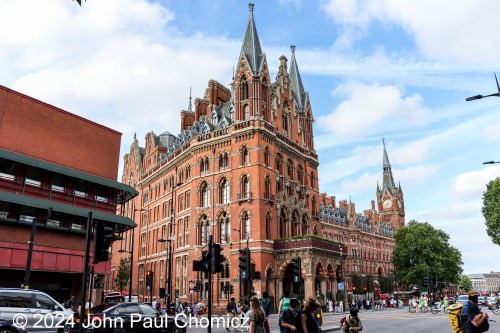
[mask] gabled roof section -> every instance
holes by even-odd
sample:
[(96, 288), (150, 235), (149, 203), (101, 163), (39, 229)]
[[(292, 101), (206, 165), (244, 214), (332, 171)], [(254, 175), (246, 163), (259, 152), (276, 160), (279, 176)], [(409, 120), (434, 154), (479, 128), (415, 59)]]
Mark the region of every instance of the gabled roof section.
[(390, 163), (388, 157), (385, 145), (385, 141), (383, 139), (383, 183), (382, 190), (383, 192), (385, 188), (389, 192), (392, 197), (393, 194), (394, 182)]
[(295, 55), (295, 46), (291, 44), (291, 50), (292, 54), (291, 59), (291, 64), (289, 72), (290, 81), (291, 83), (291, 87), (298, 105), (299, 109), (304, 109), (306, 105), (307, 98), (307, 94), (304, 89), (299, 71), (296, 60)]
[(241, 54), (244, 54), (247, 60), (254, 75), (259, 75), (265, 56), (262, 51), (256, 28), (255, 23), (253, 17), (253, 12), (254, 4), (250, 3), (249, 6), (249, 18), (246, 30), (241, 52), (240, 57), (241, 59)]

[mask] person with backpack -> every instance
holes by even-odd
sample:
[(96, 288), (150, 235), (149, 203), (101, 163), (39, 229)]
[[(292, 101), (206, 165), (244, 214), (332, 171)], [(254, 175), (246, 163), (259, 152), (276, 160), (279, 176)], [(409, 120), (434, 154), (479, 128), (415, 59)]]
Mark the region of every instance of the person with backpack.
[[(233, 324), (233, 320), (238, 313), (238, 309), (237, 305), (235, 301), (235, 297), (231, 297), (230, 301), (227, 305), (226, 308), (229, 318), (229, 324), (227, 328), (225, 329), (230, 332), (230, 328)], [(236, 328), (235, 326), (235, 330), (236, 332)]]
[(359, 332), (363, 330), (362, 322), (358, 316), (358, 310), (356, 307), (352, 307), (350, 311), (350, 315), (346, 317), (343, 317), (340, 322), (341, 324), (342, 333)]
[(468, 294), (469, 301), (463, 306), (462, 314), (466, 316), (467, 321), (465, 323), (463, 327), (464, 333), (481, 333), (487, 331), (489, 328), (488, 317), (487, 313), (482, 313), (478, 305), (478, 293), (475, 291), (469, 291)]
[(268, 299), (269, 295), (267, 291), (264, 291), (261, 299), (260, 302), (261, 305), (267, 318), (270, 314), (270, 300)]
[(290, 298), (290, 308), (282, 312), (282, 318), (280, 326), (280, 331), (283, 333), (297, 333), (302, 331), (301, 326), (301, 317), (300, 304), (299, 300), (295, 298)]

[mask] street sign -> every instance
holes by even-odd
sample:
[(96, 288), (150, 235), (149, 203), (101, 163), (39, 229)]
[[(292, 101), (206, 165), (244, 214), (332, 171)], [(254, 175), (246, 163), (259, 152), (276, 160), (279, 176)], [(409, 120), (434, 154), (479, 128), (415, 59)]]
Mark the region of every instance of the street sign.
[(339, 282), (338, 285), (338, 289), (339, 291), (343, 291), (344, 289), (344, 282)]
[(196, 285), (195, 281), (191, 280), (189, 282), (189, 290), (192, 291), (196, 290)]

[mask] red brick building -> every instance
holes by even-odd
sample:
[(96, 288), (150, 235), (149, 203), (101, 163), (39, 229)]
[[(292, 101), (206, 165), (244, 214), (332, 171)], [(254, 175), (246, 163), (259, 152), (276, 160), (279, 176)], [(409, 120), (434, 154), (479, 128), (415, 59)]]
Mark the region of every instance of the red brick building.
[[(0, 287), (21, 287), (24, 281), (32, 223), (36, 223), (36, 229), (31, 266), (29, 287), (45, 291), (63, 302), (73, 295), (80, 299), (81, 290), (87, 216), (89, 212), (93, 212), (94, 220), (113, 226), (118, 233), (135, 226), (129, 218), (115, 215), (118, 208), (139, 193), (131, 187), (117, 182), (118, 163), (121, 134), (115, 131), (0, 85)], [(94, 272), (104, 280), (104, 274), (110, 274), (110, 261), (95, 265)], [(96, 295), (100, 295), (103, 290), (97, 290)]]
[[(390, 260), (394, 242), (391, 234), (404, 223), (404, 200), (400, 186), (395, 185), (385, 147), (383, 154), (384, 179), (382, 188), (377, 186), (376, 199), (368, 210), (358, 213), (354, 203), (337, 200), (319, 192), (318, 157), (314, 147), (313, 123), (314, 118), (309, 95), (303, 86), (293, 46), (290, 61), (282, 55), (275, 81), (271, 80), (265, 55), (262, 51), (253, 17), (253, 5), (250, 5), (250, 15), (232, 84), (228, 87), (210, 79), (204, 97), (195, 99), (192, 111), (191, 96), (188, 109), (181, 112), (180, 134), (176, 135), (167, 132), (157, 135), (151, 131), (145, 137), (145, 146), (141, 147), (136, 137), (124, 159), (123, 183), (138, 189), (140, 196), (126, 205), (126, 214), (137, 222), (133, 249), (134, 273), (133, 293), (148, 300), (149, 294), (145, 289), (145, 271), (154, 271), (153, 298), (159, 298), (159, 289), (166, 287), (169, 243), (159, 241), (173, 236), (172, 290), (178, 290), (179, 301), (206, 299), (207, 278), (191, 269), (193, 260), (199, 260), (209, 235), (213, 235), (214, 241), (222, 244), (226, 260), (223, 272), (213, 276), (214, 304), (222, 306), (227, 298), (222, 287), (227, 283), (233, 284), (236, 297), (248, 294), (247, 286), (239, 283), (239, 249), (248, 246), (257, 271), (261, 272), (261, 279), (253, 281), (254, 290), (260, 295), (265, 290), (278, 299), (286, 290), (298, 295), (300, 289), (307, 297), (318, 292), (337, 291), (337, 278), (344, 273), (372, 274), (378, 276), (390, 275)], [(299, 255), (302, 260), (302, 282), (293, 284), (291, 258)], [(203, 281), (204, 293), (190, 293), (188, 281)], [(126, 251), (132, 251), (129, 231), (121, 245)], [(117, 265), (121, 256), (115, 252), (113, 266)]]

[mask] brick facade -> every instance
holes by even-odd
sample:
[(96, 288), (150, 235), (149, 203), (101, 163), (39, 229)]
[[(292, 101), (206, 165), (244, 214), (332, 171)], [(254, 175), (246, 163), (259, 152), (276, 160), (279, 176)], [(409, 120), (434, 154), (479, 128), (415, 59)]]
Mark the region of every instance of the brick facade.
[[(292, 283), (289, 271), (292, 256), (302, 257), (302, 293), (306, 296), (338, 290), (336, 280), (344, 273), (371, 274), (379, 277), (391, 274), (390, 259), (394, 242), (391, 233), (404, 224), (404, 201), (401, 187), (385, 183), (376, 191), (377, 201), (372, 201), (370, 209), (358, 213), (354, 204), (319, 192), (318, 156), (314, 148), (313, 124), (314, 120), (309, 94), (303, 88), (293, 46), (291, 60), (281, 55), (276, 81), (271, 81), (265, 54), (259, 53), (260, 47), (253, 20), (252, 6), (247, 31), (231, 88), (225, 87), (216, 81), (210, 80), (204, 97), (195, 99), (195, 110), (188, 109), (181, 112), (181, 132), (177, 137), (168, 132), (157, 135), (152, 132), (146, 134), (143, 148), (136, 137), (124, 159), (123, 182), (136, 188), (140, 193), (135, 202), (129, 202), (125, 212), (139, 224), (134, 232), (133, 265), (133, 293), (147, 300), (150, 293), (145, 291), (144, 273), (149, 270), (155, 271), (152, 298), (159, 298), (159, 288), (165, 287), (169, 243), (157, 242), (169, 237), (171, 226), (173, 238), (172, 290), (179, 289), (179, 300), (188, 302), (206, 298), (206, 293), (189, 294), (188, 281), (206, 281), (201, 274), (192, 270), (192, 260), (199, 260), (208, 234), (213, 235), (215, 242), (222, 244), (228, 270), (213, 276), (214, 306), (222, 307), (226, 299), (221, 286), (227, 282), (234, 285), (235, 297), (248, 294), (247, 286), (240, 286), (238, 249), (248, 246), (257, 271), (261, 272), (261, 279), (252, 282), (258, 295), (266, 290), (277, 299), (286, 291), (298, 293), (298, 287)], [(115, 249), (131, 250), (131, 230), (120, 244), (115, 244)], [(121, 256), (114, 250), (113, 267), (117, 265)], [(108, 280), (107, 289), (112, 290), (114, 285)], [(383, 206), (388, 199), (392, 204)], [(175, 208), (172, 216), (172, 200)], [(387, 157), (384, 147), (384, 162)]]

